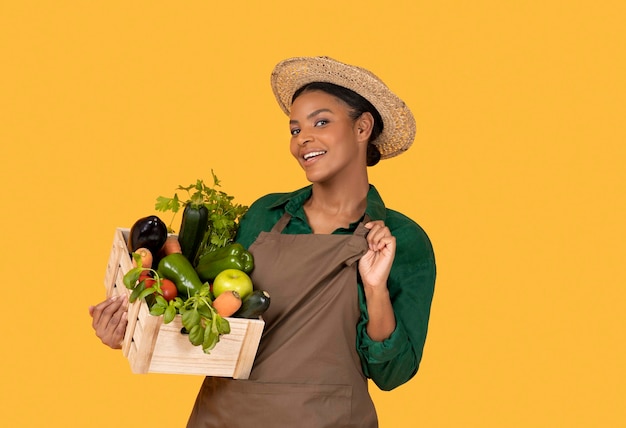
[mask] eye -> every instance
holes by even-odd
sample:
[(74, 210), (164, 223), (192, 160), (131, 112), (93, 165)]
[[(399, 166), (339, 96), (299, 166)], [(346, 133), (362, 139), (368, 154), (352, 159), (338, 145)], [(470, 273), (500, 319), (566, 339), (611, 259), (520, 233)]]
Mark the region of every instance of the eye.
[(315, 126), (323, 126), (327, 124), (328, 122), (329, 121), (325, 119), (321, 119), (316, 122), (315, 121)]
[(300, 129), (296, 128), (292, 128), (290, 131), (290, 134), (293, 136), (295, 136), (299, 134), (300, 133)]

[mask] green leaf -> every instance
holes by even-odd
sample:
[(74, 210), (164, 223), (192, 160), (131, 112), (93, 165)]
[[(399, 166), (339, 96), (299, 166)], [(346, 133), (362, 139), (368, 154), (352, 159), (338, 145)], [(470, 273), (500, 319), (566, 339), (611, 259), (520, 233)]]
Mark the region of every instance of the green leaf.
[(201, 317), (202, 317), (208, 320), (212, 319), (214, 312), (213, 308), (205, 304), (198, 306), (197, 310)]
[(184, 301), (179, 297), (177, 297), (172, 301), (174, 306), (175, 306), (177, 310), (179, 310), (183, 307), (184, 303)]
[(133, 289), (137, 283), (137, 282), (142, 271), (142, 267), (138, 266), (138, 267), (133, 268), (126, 273), (123, 278), (123, 282), (125, 286), (129, 289)]
[(166, 307), (164, 315), (164, 323), (167, 324), (173, 321), (177, 313), (176, 308), (174, 305), (171, 304)]
[(229, 334), (230, 332), (230, 325), (229, 321), (225, 319), (221, 316), (219, 314), (215, 314), (216, 320), (217, 329), (220, 335), (221, 334)]
[(135, 266), (139, 267), (138, 268), (143, 270), (142, 265), (142, 256), (139, 254), (135, 252), (131, 253), (132, 260), (135, 262)]
[(145, 289), (145, 285), (144, 281), (142, 281), (134, 288), (130, 295), (129, 300), (130, 303), (134, 303)]
[(202, 343), (203, 352), (207, 353), (214, 348), (219, 341), (219, 335), (215, 333), (212, 328), (207, 327), (204, 333), (204, 337)]
[(191, 328), (187, 330), (189, 330), (189, 339), (191, 343), (195, 346), (200, 346), (203, 342), (205, 333), (205, 329), (201, 326), (198, 323)]
[(157, 293), (155, 293), (155, 297), (157, 304), (158, 304), (164, 307), (168, 306), (168, 303), (163, 296)]
[[(156, 291), (157, 290), (153, 287), (145, 288), (145, 284), (144, 286), (144, 290), (141, 291), (138, 297), (138, 299), (144, 299), (148, 296), (154, 294)], [(144, 281), (141, 282), (144, 283)]]
[(181, 203), (176, 193), (173, 198), (169, 198), (161, 196), (157, 197), (157, 200), (155, 204), (155, 209), (158, 211), (171, 211), (175, 213), (180, 209)]
[(196, 293), (196, 296), (201, 297), (206, 297), (210, 295), (210, 286), (208, 282), (205, 282)]
[(154, 304), (150, 309), (150, 315), (157, 316), (163, 315), (165, 311), (166, 310), (164, 306), (158, 304)]
[(182, 322), (185, 327), (190, 331), (195, 326), (199, 326), (201, 318), (199, 313), (197, 309), (191, 309), (181, 313)]

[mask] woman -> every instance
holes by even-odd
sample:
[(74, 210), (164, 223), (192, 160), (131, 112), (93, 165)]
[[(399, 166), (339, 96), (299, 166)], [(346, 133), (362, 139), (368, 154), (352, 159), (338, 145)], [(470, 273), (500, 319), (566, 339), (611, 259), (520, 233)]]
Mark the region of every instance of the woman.
[[(415, 127), (411, 111), (376, 76), (363, 69), (323, 57), (289, 59), (278, 64), (272, 74), (272, 87), (281, 108), (289, 115), (290, 150), (312, 184), (293, 193), (268, 195), (253, 203), (242, 220), (237, 238), (256, 258), (252, 278), (256, 287), (270, 291), (273, 303), (264, 315), (266, 325), (249, 381), (207, 377), (199, 392), (188, 427), (377, 427), (377, 416), (367, 388), (367, 377), (387, 391), (408, 381), (417, 371), (422, 356), (435, 280), (435, 261), (428, 235), (414, 222), (396, 211), (387, 209), (375, 188), (368, 182), (367, 167), (406, 151), (413, 142)], [(96, 332), (105, 343), (113, 347), (122, 339), (125, 326), (125, 301), (105, 301), (92, 310)], [(245, 411), (233, 411), (232, 402), (245, 402)]]

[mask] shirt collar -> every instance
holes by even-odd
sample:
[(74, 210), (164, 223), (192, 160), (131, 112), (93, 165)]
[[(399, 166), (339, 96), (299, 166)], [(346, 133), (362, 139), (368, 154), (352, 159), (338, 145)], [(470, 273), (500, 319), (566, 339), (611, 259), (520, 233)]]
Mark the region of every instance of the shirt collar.
[[(305, 202), (311, 195), (312, 189), (312, 185), (309, 185), (293, 192), (285, 194), (271, 205), (270, 208), (276, 208), (282, 206), (284, 206), (285, 211), (289, 212), (292, 216), (297, 216), (302, 209)], [(380, 195), (374, 186), (370, 184), (369, 190), (367, 196), (367, 205), (365, 213), (369, 216), (371, 220), (386, 220), (386, 208)]]
[(367, 197), (367, 202), (366, 213), (370, 218), (372, 220), (386, 220), (386, 207), (381, 197), (376, 188), (371, 184)]

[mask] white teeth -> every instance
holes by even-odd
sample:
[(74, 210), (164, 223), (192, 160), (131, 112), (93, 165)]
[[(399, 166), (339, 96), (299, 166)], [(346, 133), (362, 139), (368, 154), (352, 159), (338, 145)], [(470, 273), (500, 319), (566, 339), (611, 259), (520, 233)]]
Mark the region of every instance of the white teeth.
[(315, 152), (312, 152), (308, 153), (303, 156), (304, 160), (307, 160), (317, 156), (322, 155), (326, 153), (325, 151), (319, 151)]

